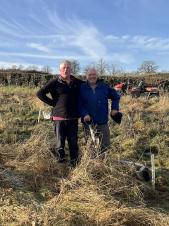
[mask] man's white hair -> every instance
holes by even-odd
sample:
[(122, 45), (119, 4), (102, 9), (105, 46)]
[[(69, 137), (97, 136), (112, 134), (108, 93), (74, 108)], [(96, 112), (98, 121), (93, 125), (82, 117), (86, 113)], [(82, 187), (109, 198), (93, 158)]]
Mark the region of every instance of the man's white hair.
[(67, 60), (65, 60), (61, 62), (60, 65), (60, 70), (62, 66), (65, 65), (70, 65), (71, 67), (71, 61)]

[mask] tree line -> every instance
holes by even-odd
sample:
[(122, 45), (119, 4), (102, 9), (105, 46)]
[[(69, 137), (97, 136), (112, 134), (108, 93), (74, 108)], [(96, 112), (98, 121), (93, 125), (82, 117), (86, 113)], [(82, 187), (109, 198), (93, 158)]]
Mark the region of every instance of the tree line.
[[(135, 84), (144, 78), (149, 83), (159, 83), (159, 80), (164, 83), (165, 80), (169, 80), (169, 73), (157, 72), (158, 68), (155, 62), (149, 60), (143, 62), (138, 68), (137, 72), (127, 72), (120, 66), (113, 64), (109, 65), (101, 58), (97, 63), (87, 65), (82, 71), (79, 62), (75, 60), (71, 61), (72, 67), (72, 74), (75, 76), (81, 77), (81, 79), (84, 79), (84, 76), (89, 67), (94, 67), (97, 69), (99, 76), (109, 83), (109, 84), (113, 86), (120, 82), (124, 82), (128, 80), (133, 84)], [(56, 77), (56, 74), (52, 74), (51, 67), (45, 66), (40, 70), (35, 66), (31, 66), (25, 69), (22, 65), (17, 66), (13, 66), (12, 68), (8, 69), (0, 68), (0, 84), (3, 85), (36, 86), (40, 86), (43, 85), (51, 79)]]

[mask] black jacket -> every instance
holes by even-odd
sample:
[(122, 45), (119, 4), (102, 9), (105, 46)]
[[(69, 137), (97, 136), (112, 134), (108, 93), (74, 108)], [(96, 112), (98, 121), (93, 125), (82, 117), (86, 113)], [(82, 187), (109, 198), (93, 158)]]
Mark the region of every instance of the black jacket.
[[(79, 117), (78, 104), (79, 95), (80, 87), (82, 81), (72, 76), (71, 77), (71, 81), (69, 85), (58, 77), (59, 78), (54, 79), (50, 81), (43, 87), (37, 92), (37, 96), (40, 100), (53, 107), (52, 114), (52, 116), (54, 116), (66, 118), (75, 118)], [(50, 92), (51, 98), (46, 95)]]

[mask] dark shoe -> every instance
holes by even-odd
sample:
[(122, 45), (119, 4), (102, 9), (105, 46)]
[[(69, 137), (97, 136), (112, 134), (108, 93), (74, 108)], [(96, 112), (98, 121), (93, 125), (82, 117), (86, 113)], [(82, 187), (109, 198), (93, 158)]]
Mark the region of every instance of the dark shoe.
[(57, 152), (59, 151), (54, 150), (53, 149), (52, 154), (53, 154), (55, 158), (57, 158), (58, 163), (65, 163), (67, 161), (65, 155), (65, 154)]
[(77, 166), (78, 162), (78, 160), (76, 159), (72, 159), (74, 160), (70, 160), (69, 165), (70, 167), (75, 168)]

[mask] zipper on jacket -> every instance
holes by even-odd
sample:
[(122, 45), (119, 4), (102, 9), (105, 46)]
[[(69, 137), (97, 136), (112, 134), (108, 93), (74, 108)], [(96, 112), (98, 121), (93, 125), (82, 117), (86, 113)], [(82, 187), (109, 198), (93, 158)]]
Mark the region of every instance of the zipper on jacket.
[(96, 86), (92, 86), (94, 87), (90, 86), (91, 90), (92, 89), (94, 95), (96, 92), (97, 84)]

